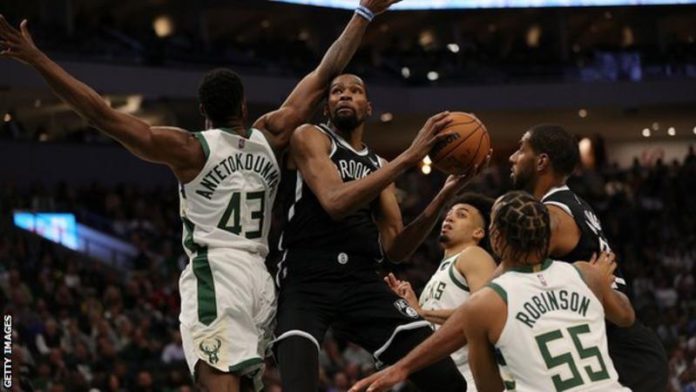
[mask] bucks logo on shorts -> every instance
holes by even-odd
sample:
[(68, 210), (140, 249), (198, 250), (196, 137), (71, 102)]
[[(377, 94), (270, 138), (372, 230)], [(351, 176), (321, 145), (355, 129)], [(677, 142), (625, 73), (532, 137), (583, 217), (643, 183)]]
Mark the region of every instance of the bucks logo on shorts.
[(415, 319), (418, 318), (418, 314), (416, 310), (411, 307), (407, 302), (407, 301), (403, 299), (398, 300), (393, 303), (397, 310), (405, 316), (411, 318)]
[(219, 361), (218, 353), (221, 346), (221, 340), (216, 338), (214, 342), (206, 341), (200, 343), (199, 347), (201, 351), (207, 355), (209, 359), (209, 363), (213, 365)]

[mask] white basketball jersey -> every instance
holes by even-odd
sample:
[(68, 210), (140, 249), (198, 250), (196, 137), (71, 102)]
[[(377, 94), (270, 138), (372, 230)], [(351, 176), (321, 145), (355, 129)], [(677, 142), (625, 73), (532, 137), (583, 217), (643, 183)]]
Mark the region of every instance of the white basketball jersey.
[(259, 130), (251, 129), (248, 140), (229, 129), (212, 129), (195, 134), (203, 148), (207, 159), (204, 167), (195, 179), (180, 186), (180, 214), (184, 224), (183, 241), (186, 252), (191, 258), (201, 248), (231, 248), (258, 254), (264, 258), (268, 253), (268, 235), (271, 223), (271, 212), (280, 179), (280, 169), (273, 152), (264, 135)]
[(489, 284), (507, 303), (507, 321), (495, 346), (500, 372), (507, 390), (520, 392), (557, 391), (594, 391), (598, 392), (631, 391), (618, 383), (618, 376), (608, 352), (605, 325), (605, 314), (601, 303), (587, 285), (577, 269), (571, 264), (546, 260), (536, 273), (530, 268), (523, 268), (507, 271)]
[[(444, 259), (425, 287), (419, 299), (420, 307), (426, 310), (453, 309), (458, 307), (464, 303), (470, 296), (470, 290), (467, 282), (464, 276), (460, 273), (456, 267), (456, 261), (460, 254), (457, 254), (448, 258)], [(453, 360), (462, 373), (468, 373), (468, 348), (465, 346), (451, 354)], [(469, 385), (469, 391), (475, 391), (475, 385), (472, 379), (466, 378)], [(440, 325), (433, 324), (433, 327), (437, 329)]]

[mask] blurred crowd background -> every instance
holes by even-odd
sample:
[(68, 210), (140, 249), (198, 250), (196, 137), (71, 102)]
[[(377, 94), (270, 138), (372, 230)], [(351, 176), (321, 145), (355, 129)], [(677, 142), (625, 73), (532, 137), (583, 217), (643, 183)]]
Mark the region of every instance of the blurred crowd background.
[[(145, 190), (125, 184), (109, 188), (96, 183), (82, 188), (61, 184), (49, 188), (39, 184), (23, 190), (5, 182), (0, 189), (0, 289), (1, 311), (15, 315), (14, 361), (23, 388), (47, 391), (190, 391), (191, 386), (178, 331), (178, 278), (187, 261), (182, 251), (176, 188)], [(631, 283), (631, 293), (639, 318), (658, 333), (669, 354), (671, 392), (693, 391), (696, 386), (696, 211), (696, 156), (692, 150), (682, 160), (646, 167), (637, 162), (628, 170), (609, 165), (596, 170), (577, 172), (569, 185), (592, 204), (598, 213), (622, 268)], [(79, 220), (134, 244), (139, 252), (127, 270), (113, 268), (13, 227), (10, 214), (15, 209), (41, 211), (55, 210), (75, 213)], [(330, 333), (323, 345), (321, 360), (323, 391), (344, 392), (356, 380), (374, 370), (371, 355), (349, 343), (333, 339)], [(406, 223), (416, 216), (445, 181), (439, 173), (427, 176), (414, 169), (398, 181), (399, 196)], [(380, 266), (382, 272), (393, 271), (420, 290), (441, 259), (436, 230), (406, 264)], [(494, 197), (509, 188), (509, 165), (490, 166), (468, 188)], [(278, 373), (269, 360), (266, 378), (269, 391), (280, 391)], [(267, 263), (272, 272), (275, 262), (272, 254)]]
[[(568, 183), (596, 209), (627, 279), (639, 318), (659, 335), (669, 354), (670, 392), (696, 392), (696, 153), (696, 6), (690, 3), (659, 6), (630, 6), (387, 12), (372, 23), (349, 69), (367, 80), (374, 110), (366, 137), (379, 154), (390, 159), (403, 150), (427, 117), (443, 109), (474, 111), (489, 128), (495, 152), (492, 164), (467, 188), (494, 197), (510, 189), (508, 158), (524, 128), (540, 122), (560, 122), (579, 136), (583, 165)], [(14, 391), (74, 392), (101, 391), (149, 391), (180, 392), (193, 391), (178, 332), (178, 276), (188, 261), (182, 251), (177, 186), (164, 168), (139, 162), (60, 103), (30, 69), (0, 58), (0, 234), (0, 311), (12, 315)], [(154, 125), (174, 125), (191, 130), (202, 129), (195, 90), (203, 71), (222, 65), (237, 70), (245, 81), (250, 119), (276, 108), (301, 76), (313, 68), (350, 17), (350, 11), (247, 0), (148, 0), (25, 0), (0, 2), (0, 11), (13, 25), (27, 17), (36, 42), (66, 68), (95, 88), (114, 109), (137, 116)], [(118, 239), (136, 249), (126, 264), (103, 262), (14, 226), (13, 211), (73, 213), (79, 223)], [(370, 353), (328, 334), (321, 355), (321, 392), (344, 392), (356, 380), (375, 370)], [(443, 174), (416, 166), (396, 182), (405, 222), (413, 220), (445, 182)], [(406, 263), (379, 265), (379, 273), (394, 272), (420, 291), (442, 258), (436, 230)], [(270, 360), (265, 375), (268, 392), (280, 392), (279, 374)], [(273, 274), (278, 254), (271, 253), (266, 264)], [(276, 223), (270, 246), (275, 249), (279, 232)]]

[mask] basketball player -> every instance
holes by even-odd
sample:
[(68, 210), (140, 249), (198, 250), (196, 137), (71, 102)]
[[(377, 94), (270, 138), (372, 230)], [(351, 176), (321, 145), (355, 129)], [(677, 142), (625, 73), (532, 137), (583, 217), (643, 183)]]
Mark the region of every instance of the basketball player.
[(501, 274), (483, 289), (473, 294), (463, 307), (466, 316), (463, 328), (468, 341), (470, 362), (479, 392), (514, 390), (520, 392), (555, 391), (591, 391), (598, 392), (631, 391), (618, 383), (618, 375), (608, 354), (605, 317), (616, 325), (629, 326), (634, 322), (635, 315), (627, 296), (611, 288), (614, 276), (584, 262), (573, 264), (553, 261), (547, 257), (550, 244), (551, 224), (547, 208), (527, 192), (514, 191), (499, 197), (493, 208), (490, 233), (492, 250), (501, 260)]
[[(579, 153), (576, 140), (561, 127), (554, 125), (537, 125), (523, 135), (519, 148), (510, 158), (512, 165), (511, 175), (514, 187), (528, 191), (547, 205), (551, 221), (550, 256), (557, 260), (569, 262), (591, 259), (593, 255), (609, 249), (608, 243), (602, 231), (600, 222), (591, 207), (565, 186), (566, 181), (579, 162)], [(607, 327), (610, 354), (618, 371), (620, 383), (638, 392), (661, 392), (666, 390), (668, 369), (666, 354), (658, 337), (637, 319), (632, 326), (621, 328), (610, 323)], [(393, 366), (356, 384), (356, 390), (371, 385), (394, 385), (404, 379), (408, 374), (453, 352), (466, 343), (465, 337), (458, 333), (459, 326), (466, 321), (464, 314), (458, 309), (447, 322), (432, 337)], [(621, 271), (617, 267), (615, 287), (626, 294), (627, 290)]]
[[(434, 226), (442, 209), (467, 180), (468, 176), (450, 177), (438, 194), (415, 221), (404, 228), (392, 182), (402, 173), (422, 160), (436, 142), (448, 136), (443, 130), (451, 121), (446, 112), (430, 117), (409, 147), (391, 162), (385, 162), (363, 143), (366, 119), (372, 111), (364, 82), (358, 76), (345, 74), (331, 81), (325, 112), (330, 120), (328, 125), (304, 125), (298, 128), (291, 138), (286, 178), (289, 200), (286, 207), (288, 221), (283, 233), (284, 258), (279, 265), (277, 281), (280, 287), (277, 335), (277, 355), (284, 391), (316, 391), (318, 386), (318, 353), (327, 329), (331, 326), (336, 334), (365, 348), (380, 362), (391, 364), (432, 333), (430, 324), (419, 317), (416, 311), (388, 288), (375, 272), (376, 262), (385, 256), (392, 261), (401, 261), (412, 253)], [(466, 383), (449, 357), (413, 375), (411, 379), (424, 391), (465, 391)]]
[[(469, 193), (458, 197), (446, 215), (442, 225), (439, 239), (444, 251), (444, 257), (437, 270), (426, 285), (418, 301), (409, 283), (396, 279), (392, 273), (384, 279), (393, 291), (406, 300), (417, 311), (420, 316), (429, 321), (437, 328), (441, 325), (454, 313), (455, 309), (461, 305), (476, 291), (487, 283), (496, 268), (496, 263), (487, 251), (480, 246), (488, 242), (486, 234), (493, 200), (484, 196)], [(466, 345), (450, 355), (467, 382), (469, 392), (476, 390), (468, 362), (468, 355)]]
[(0, 15), (0, 45), (3, 56), (15, 59), (35, 68), (59, 97), (100, 130), (115, 139), (140, 158), (168, 166), (180, 182), (181, 215), (184, 226), (183, 244), (190, 260), (180, 279), (182, 340), (189, 367), (200, 385), (208, 391), (239, 391), (241, 383), (254, 379), (255, 389), (261, 389), (260, 376), (267, 343), (269, 324), (275, 313), (275, 295), (272, 279), (264, 267), (272, 206), (280, 179), (280, 169), (275, 156), (287, 146), (292, 130), (308, 119), (325, 93), (326, 86), (346, 65), (356, 50), (371, 18), (387, 9), (395, 0), (362, 0), (361, 5), (338, 40), (332, 45), (318, 67), (300, 82), (279, 110), (263, 115), (250, 129), (245, 125), (247, 112), (241, 80), (233, 71), (218, 69), (206, 74), (199, 88), (201, 111), (205, 118), (207, 131), (192, 133), (173, 127), (152, 127), (143, 121), (110, 108), (96, 92), (71, 76), (34, 46), (25, 20), (17, 31)]
[[(519, 149), (509, 157), (512, 164), (511, 177), (515, 188), (528, 191), (547, 206), (550, 214), (552, 231), (549, 251), (552, 258), (568, 262), (587, 260), (594, 254), (611, 250), (602, 229), (601, 223), (592, 208), (567, 187), (566, 182), (579, 163), (579, 150), (575, 138), (558, 125), (541, 124), (533, 127), (522, 136)], [(633, 325), (623, 328), (608, 323), (607, 328), (609, 343), (609, 352), (618, 372), (620, 382), (636, 392), (652, 392), (663, 391), (667, 388), (668, 370), (666, 354), (658, 336), (637, 320)], [(629, 289), (619, 267), (616, 272), (615, 289), (627, 294)]]

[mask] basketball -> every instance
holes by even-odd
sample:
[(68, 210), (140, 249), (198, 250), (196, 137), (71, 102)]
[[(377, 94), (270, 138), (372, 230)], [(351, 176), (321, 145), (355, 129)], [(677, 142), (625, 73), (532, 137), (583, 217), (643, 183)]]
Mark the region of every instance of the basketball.
[(484, 164), (490, 148), (490, 137), (484, 124), (472, 114), (460, 112), (455, 112), (450, 115), (453, 119), (452, 123), (440, 132), (453, 134), (436, 144), (432, 149), (429, 155), (432, 161), (432, 165), (436, 168), (446, 173), (456, 175), (464, 174), (474, 166)]

